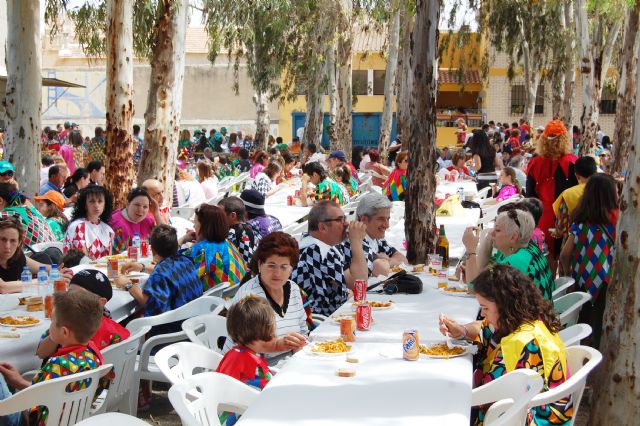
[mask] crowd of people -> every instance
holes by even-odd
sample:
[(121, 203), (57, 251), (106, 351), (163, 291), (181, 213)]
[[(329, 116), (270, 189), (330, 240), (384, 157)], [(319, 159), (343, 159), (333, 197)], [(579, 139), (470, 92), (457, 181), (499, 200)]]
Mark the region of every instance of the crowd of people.
[[(65, 253), (61, 273), (71, 284), (69, 293), (56, 295), (51, 330), (42, 340), (36, 354), (47, 361), (34, 382), (54, 378), (45, 366), (66, 363), (72, 356), (85, 356), (84, 370), (101, 364), (100, 349), (129, 337), (126, 329), (111, 320), (103, 305), (112, 295), (108, 278), (90, 269), (72, 276), (70, 269), (84, 257), (94, 260), (126, 250), (136, 238), (147, 240), (154, 260), (150, 265), (127, 261), (121, 271), (148, 271), (149, 277), (143, 288), (122, 275), (114, 283), (136, 300), (147, 317), (176, 309), (224, 282), (239, 286), (227, 315), (229, 336), (224, 346), (226, 354), (218, 369), (261, 389), (271, 378), (269, 367), (301, 348), (314, 324), (311, 314), (330, 315), (347, 301), (356, 280), (390, 274), (391, 269), (408, 261), (399, 249), (386, 240), (393, 201), (403, 201), (408, 193), (410, 155), (396, 142), (385, 159), (376, 149), (355, 148), (350, 161), (342, 150), (325, 153), (321, 147), (295, 139), (288, 145), (279, 138), (271, 139), (266, 150), (256, 149), (250, 136), (224, 129), (181, 131), (173, 204), (194, 206), (193, 228), (179, 238), (173, 226), (162, 183), (152, 178), (129, 192), (126, 205), (115, 206), (110, 192), (104, 186), (105, 132), (98, 126), (94, 138), (86, 141), (71, 122), (60, 129), (44, 129), (41, 185), (37, 196), (30, 198), (14, 179), (14, 165), (0, 161), (0, 292), (20, 292), (23, 268), (35, 274), (42, 264), (25, 256), (23, 251), (38, 243), (62, 241)], [(556, 275), (573, 276), (576, 290), (589, 291), (594, 301), (581, 313), (581, 320), (594, 328), (591, 344), (598, 346), (613, 254), (619, 201), (616, 180), (604, 172), (599, 158), (574, 155), (575, 143), (562, 122), (555, 120), (535, 131), (523, 120), (508, 126), (491, 122), (470, 134), (463, 122), (459, 123), (455, 147), (439, 149), (435, 166), (437, 179), (475, 179), (478, 190), (490, 186), (489, 204), (501, 204), (491, 232), (467, 228), (462, 241), (466, 250), (457, 271), (465, 282), (472, 283), (484, 320), (462, 325), (443, 315), (440, 322), (441, 332), (478, 343), (476, 386), (486, 383), (516, 368), (537, 368), (549, 390), (567, 379), (566, 362), (552, 299)], [(309, 207), (308, 232), (298, 241), (284, 232), (278, 218), (265, 213), (265, 200), (300, 177), (300, 205)], [(217, 196), (220, 179), (248, 172), (252, 183), (237, 196), (226, 196), (213, 205), (205, 202)], [(556, 425), (572, 416), (567, 400), (530, 413), (537, 420)], [(357, 196), (361, 170), (371, 175), (373, 185), (381, 188), (359, 197), (354, 221), (350, 222), (341, 207)], [(10, 364), (0, 362), (4, 381), (16, 390), (28, 386)], [(139, 162), (144, 144), (136, 132), (134, 162)], [(238, 371), (238, 362), (250, 363), (253, 374)], [(31, 414), (39, 418), (47, 415), (40, 409)], [(481, 424), (483, 416), (481, 409), (475, 420)], [(225, 413), (225, 419), (234, 420), (234, 413)]]

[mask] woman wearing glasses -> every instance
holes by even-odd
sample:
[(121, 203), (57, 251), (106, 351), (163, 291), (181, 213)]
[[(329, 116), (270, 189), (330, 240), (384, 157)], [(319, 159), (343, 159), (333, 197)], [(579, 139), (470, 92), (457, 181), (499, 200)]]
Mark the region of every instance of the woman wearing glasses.
[[(552, 294), (555, 289), (555, 285), (547, 259), (542, 253), (535, 242), (531, 240), (531, 235), (535, 227), (533, 216), (528, 212), (521, 210), (513, 209), (500, 213), (497, 217), (489, 238), (482, 241), (478, 246), (479, 236), (476, 228), (471, 227), (466, 229), (463, 236), (467, 259), (465, 273), (467, 282), (473, 281), (479, 273), (491, 263), (510, 265), (518, 269), (534, 281), (545, 299), (552, 300)], [(493, 248), (497, 249), (495, 255), (491, 256)]]
[[(276, 339), (271, 342), (273, 350), (265, 355), (271, 365), (279, 359), (293, 351), (298, 351), (306, 342), (306, 337), (308, 330), (301, 292), (297, 284), (289, 279), (293, 268), (298, 263), (299, 251), (297, 241), (289, 235), (282, 232), (273, 232), (261, 240), (254, 256), (257, 261), (259, 273), (240, 287), (231, 303), (235, 303), (250, 294), (266, 298), (273, 309), (276, 320)], [(229, 350), (234, 344), (228, 337), (225, 346), (225, 351)]]

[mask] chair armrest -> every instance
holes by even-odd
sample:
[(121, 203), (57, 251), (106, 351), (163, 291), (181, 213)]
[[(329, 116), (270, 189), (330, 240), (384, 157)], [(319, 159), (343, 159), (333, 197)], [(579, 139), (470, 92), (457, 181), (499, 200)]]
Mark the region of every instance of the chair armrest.
[(151, 351), (156, 347), (163, 344), (173, 343), (181, 341), (188, 340), (186, 333), (183, 331), (170, 333), (151, 337), (145, 341), (141, 349), (140, 354), (138, 368), (139, 372), (145, 372), (149, 371), (148, 368)]

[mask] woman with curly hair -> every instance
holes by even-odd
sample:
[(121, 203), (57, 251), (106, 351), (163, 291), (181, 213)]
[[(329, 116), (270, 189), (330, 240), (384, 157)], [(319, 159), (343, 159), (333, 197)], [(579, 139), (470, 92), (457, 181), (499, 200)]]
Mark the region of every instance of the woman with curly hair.
[[(482, 386), (516, 369), (525, 368), (532, 369), (538, 372), (544, 381), (542, 392), (552, 389), (566, 381), (568, 374), (564, 344), (558, 335), (561, 325), (553, 310), (551, 302), (545, 300), (529, 278), (513, 267), (505, 265), (493, 265), (482, 272), (474, 281), (475, 296), (481, 308), (483, 320), (462, 325), (442, 314), (439, 325), (441, 333), (473, 342), (480, 348), (474, 359), (475, 368), (474, 377), (474, 386)], [(529, 412), (526, 424), (546, 425), (563, 424), (571, 420), (573, 412), (569, 397), (556, 402), (535, 408)], [(473, 414), (474, 425), (482, 425), (486, 407), (479, 407)]]
[(548, 260), (554, 276), (557, 266), (557, 261), (561, 246), (561, 240), (555, 240), (549, 230), (554, 227), (555, 219), (553, 204), (563, 191), (578, 184), (574, 171), (574, 167), (577, 157), (571, 153), (571, 143), (569, 135), (561, 120), (553, 120), (546, 125), (538, 147), (538, 155), (530, 159), (527, 171), (526, 196), (540, 199), (543, 204), (543, 213), (538, 227), (545, 233), (546, 242), (549, 249)]
[(109, 224), (113, 207), (111, 194), (102, 186), (92, 185), (80, 190), (79, 195), (72, 214), (71, 222), (68, 226), (64, 240), (64, 252), (74, 249), (80, 250), (88, 257), (95, 259), (109, 255), (114, 236), (114, 232)]

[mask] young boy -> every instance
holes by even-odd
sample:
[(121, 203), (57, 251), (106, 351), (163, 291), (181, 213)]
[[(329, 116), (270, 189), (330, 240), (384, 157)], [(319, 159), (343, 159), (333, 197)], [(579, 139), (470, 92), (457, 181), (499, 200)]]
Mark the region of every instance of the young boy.
[[(47, 361), (33, 379), (33, 384), (48, 380), (94, 369), (103, 364), (101, 352), (90, 339), (96, 332), (100, 326), (102, 315), (102, 308), (98, 296), (88, 292), (78, 291), (54, 294), (53, 311), (49, 332), (51, 340), (60, 347)], [(16, 390), (26, 389), (31, 383), (23, 379), (16, 367), (8, 363), (0, 363), (0, 371), (3, 375), (8, 385)], [(30, 410), (30, 424), (45, 424), (48, 411), (44, 406)], [(83, 382), (78, 385), (83, 386)]]
[[(227, 332), (236, 345), (224, 355), (216, 371), (230, 376), (248, 385), (262, 390), (272, 377), (271, 373), (265, 359), (258, 354), (271, 351), (273, 342), (276, 337), (276, 328), (274, 312), (266, 299), (253, 295), (249, 295), (231, 306), (227, 315)], [(234, 425), (238, 418), (235, 413), (223, 412), (220, 416), (221, 423), (229, 426)]]
[[(69, 291), (77, 291), (93, 293), (98, 296), (102, 307), (103, 314), (100, 326), (97, 332), (92, 336), (91, 341), (101, 350), (111, 345), (122, 342), (130, 336), (130, 332), (124, 327), (111, 319), (109, 311), (104, 307), (111, 298), (113, 294), (111, 285), (107, 276), (98, 270), (87, 269), (78, 272), (72, 278), (69, 285)], [(36, 351), (37, 356), (43, 359), (50, 357), (58, 348), (58, 345), (52, 341), (49, 332), (45, 332), (43, 335)]]

